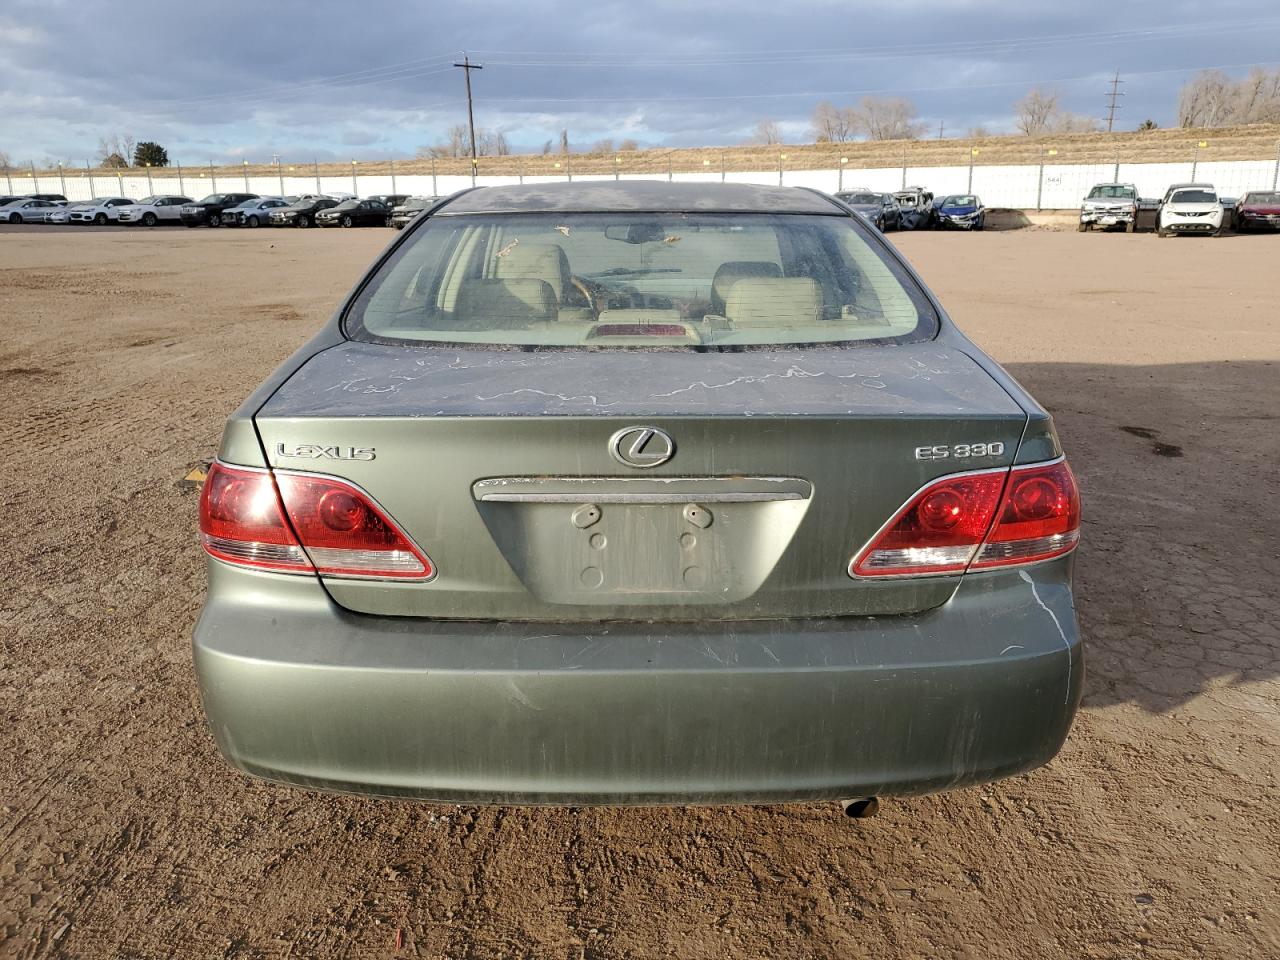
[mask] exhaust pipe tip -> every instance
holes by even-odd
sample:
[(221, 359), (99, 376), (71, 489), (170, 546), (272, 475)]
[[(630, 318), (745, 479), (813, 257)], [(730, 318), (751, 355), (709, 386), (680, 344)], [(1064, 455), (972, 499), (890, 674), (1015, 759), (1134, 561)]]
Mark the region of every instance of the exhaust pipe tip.
[(864, 819), (876, 816), (879, 811), (879, 799), (875, 797), (844, 800), (840, 802), (846, 816), (856, 819)]

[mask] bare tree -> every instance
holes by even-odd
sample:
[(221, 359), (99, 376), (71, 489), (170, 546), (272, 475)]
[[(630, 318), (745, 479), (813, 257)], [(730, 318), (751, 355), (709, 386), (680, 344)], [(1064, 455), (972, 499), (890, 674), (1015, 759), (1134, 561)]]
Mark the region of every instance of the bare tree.
[(562, 129), (559, 140), (560, 154), (567, 155), (570, 151), (570, 144), (569, 135), (567, 129)]
[(1222, 126), (1231, 121), (1234, 111), (1235, 90), (1234, 85), (1226, 74), (1219, 70), (1206, 70), (1197, 74), (1185, 83), (1179, 92), (1178, 113), (1178, 122), (1181, 127), (1188, 128)]
[(594, 142), (591, 146), (589, 152), (603, 154), (611, 154), (615, 152), (614, 140), (611, 138), (603, 138)]
[(818, 142), (844, 142), (854, 139), (858, 130), (858, 116), (854, 110), (847, 108), (840, 108), (827, 101), (822, 101), (816, 107), (811, 121), (814, 138)]
[(98, 144), (98, 161), (100, 166), (108, 168), (120, 168), (128, 166), (128, 158), (132, 156), (133, 138), (115, 133), (99, 137)]
[(917, 139), (924, 131), (925, 125), (916, 119), (917, 112), (913, 102), (905, 98), (868, 96), (863, 98), (856, 107), (849, 111), (857, 132), (861, 132), (870, 140), (884, 140)]
[(0, 169), (9, 169), (11, 165), (11, 159), (7, 151), (0, 150)]
[(547, 156), (552, 152), (553, 144), (553, 140), (546, 140), (542, 146), (541, 153), (543, 156)]
[(763, 119), (757, 123), (752, 138), (753, 142), (766, 145), (776, 145), (782, 142), (779, 125), (776, 121), (769, 119)]
[(990, 131), (985, 125), (977, 125), (968, 129), (967, 138), (972, 139), (983, 139), (992, 136)]
[(1050, 120), (1048, 132), (1056, 134), (1068, 134), (1098, 132), (1102, 129), (1102, 123), (1096, 118), (1065, 111), (1058, 111)]
[(1137, 131), (1141, 132), (1145, 132), (1157, 129), (1159, 125), (1152, 119), (1149, 118), (1142, 121), (1137, 128)]
[(1231, 121), (1235, 123), (1270, 123), (1280, 121), (1280, 69), (1273, 73), (1260, 67), (1254, 67), (1246, 78), (1236, 85), (1235, 90), (1233, 115)]
[(1015, 113), (1015, 124), (1020, 132), (1027, 135), (1036, 135), (1048, 132), (1055, 114), (1059, 111), (1058, 102), (1059, 96), (1056, 91), (1044, 90), (1037, 87), (1030, 91), (1014, 105)]
[(510, 148), (504, 133), (500, 131), (491, 131), (481, 128), (476, 131), (477, 143), (477, 154), (481, 156), (505, 156), (510, 154)]
[[(470, 156), (470, 134), (468, 126), (464, 124), (458, 124), (449, 128), (446, 141), (438, 144), (421, 148), (416, 155), (420, 158), (460, 158)], [(478, 127), (475, 132), (476, 138), (476, 152), (478, 156), (502, 156), (511, 154), (510, 147), (503, 131), (491, 131)]]
[(469, 134), (468, 127), (464, 124), (458, 124), (449, 128), (445, 142), (418, 149), (419, 158), (455, 158), (469, 155)]
[(637, 140), (630, 138), (625, 138), (618, 145), (618, 150), (621, 152), (634, 152), (639, 150), (640, 146)]

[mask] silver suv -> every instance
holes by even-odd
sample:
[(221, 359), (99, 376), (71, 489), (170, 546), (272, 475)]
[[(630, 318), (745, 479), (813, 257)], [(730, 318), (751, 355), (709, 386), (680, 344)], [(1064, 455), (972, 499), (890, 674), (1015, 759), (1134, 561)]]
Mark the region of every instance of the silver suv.
[(1116, 226), (1123, 225), (1125, 232), (1131, 233), (1135, 230), (1137, 210), (1137, 193), (1135, 185), (1122, 183), (1105, 183), (1094, 186), (1082, 203), (1078, 228), (1078, 232), (1084, 232), (1096, 226)]

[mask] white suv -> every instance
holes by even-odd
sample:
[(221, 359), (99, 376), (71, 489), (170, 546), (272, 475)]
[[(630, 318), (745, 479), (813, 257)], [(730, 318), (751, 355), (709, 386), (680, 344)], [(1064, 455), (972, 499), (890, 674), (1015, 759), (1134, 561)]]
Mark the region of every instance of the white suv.
[(180, 223), (180, 209), (183, 204), (192, 202), (190, 197), (171, 195), (150, 196), (135, 203), (119, 207), (118, 218), (122, 224), (141, 224), (154, 227), (158, 222)]
[(1159, 236), (1166, 237), (1178, 233), (1197, 233), (1217, 236), (1221, 232), (1224, 220), (1224, 209), (1213, 185), (1202, 183), (1174, 184), (1169, 188), (1159, 208), (1157, 230)]
[(120, 208), (134, 204), (134, 200), (118, 197), (99, 198), (89, 202), (77, 204), (69, 209), (69, 221), (75, 223), (93, 223), (99, 225), (104, 225), (111, 221), (119, 221)]

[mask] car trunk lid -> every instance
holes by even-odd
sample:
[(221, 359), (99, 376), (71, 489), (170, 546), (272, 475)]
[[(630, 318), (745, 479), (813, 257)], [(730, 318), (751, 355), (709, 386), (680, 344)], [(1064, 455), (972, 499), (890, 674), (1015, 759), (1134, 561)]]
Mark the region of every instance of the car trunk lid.
[(939, 475), (1012, 464), (1027, 415), (979, 365), (963, 353), (928, 345), (707, 353), (690, 351), (521, 351), (405, 347), (348, 341), (309, 360), (261, 409), (255, 422), (272, 468), (339, 475), (368, 492), (432, 559), (438, 576), (424, 584), (326, 578), (333, 599), (350, 610), (379, 614), (476, 619), (737, 619), (908, 613), (945, 602), (958, 580), (956, 576), (880, 581), (849, 578), (849, 560), (917, 489)]

